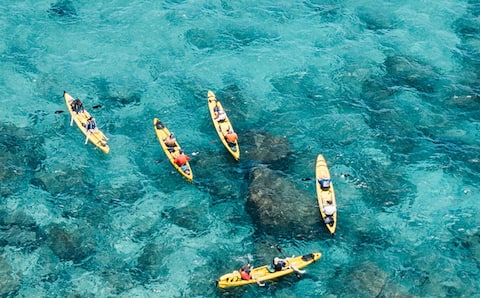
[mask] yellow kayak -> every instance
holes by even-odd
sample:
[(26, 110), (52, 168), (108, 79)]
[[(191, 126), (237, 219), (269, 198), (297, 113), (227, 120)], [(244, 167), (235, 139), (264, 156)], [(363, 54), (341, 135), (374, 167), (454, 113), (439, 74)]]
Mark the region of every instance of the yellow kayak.
[[(85, 136), (87, 136), (86, 123), (91, 116), (85, 109), (83, 112), (77, 113), (73, 111), (71, 104), (74, 100), (72, 96), (65, 91), (64, 92), (64, 98), (68, 109), (73, 120)], [(110, 149), (107, 142), (108, 140), (104, 134), (97, 128), (94, 132), (89, 133), (88, 140), (93, 144), (105, 153), (108, 154)]]
[(217, 282), (217, 286), (221, 288), (231, 287), (238, 286), (260, 282), (273, 279), (290, 274), (295, 271), (287, 266), (293, 266), (297, 269), (300, 269), (309, 265), (315, 262), (321, 258), (321, 252), (312, 253), (288, 259), (286, 266), (287, 269), (272, 272), (272, 265), (266, 265), (252, 269), (250, 273), (251, 279), (247, 280), (242, 279), (239, 271), (237, 270), (222, 276), (220, 278)]
[[(336, 202), (334, 188), (328, 168), (327, 164), (322, 154), (318, 154), (316, 162), (316, 178), (315, 182), (316, 186), (317, 198), (321, 215), (324, 222), (327, 228), (333, 236), (335, 232), (337, 224), (337, 219)], [(332, 215), (328, 216), (325, 210), (328, 210), (329, 208), (334, 211)], [(325, 183), (322, 181), (327, 181), (330, 183)], [(324, 183), (324, 187), (322, 187), (321, 183)]]
[(225, 111), (222, 105), (218, 100), (213, 92), (209, 90), (208, 93), (208, 106), (213, 124), (215, 128), (220, 139), (225, 147), (235, 160), (239, 160), (240, 156), (240, 150), (238, 140), (235, 141), (235, 146), (230, 146), (225, 139), (224, 135), (228, 132), (229, 129), (234, 129), (227, 115), (225, 113), (225, 119), (220, 122), (216, 120), (216, 114), (215, 110), (214, 110), (216, 106), (221, 110)]
[(164, 141), (170, 136), (170, 132), (166, 126), (156, 117), (153, 122), (155, 131), (160, 144), (167, 157), (176, 170), (190, 182), (194, 181), (193, 180), (193, 172), (189, 163), (188, 160), (186, 164), (190, 172), (187, 173), (179, 166), (174, 162), (175, 158), (180, 154), (180, 150), (181, 148), (177, 141), (175, 141), (176, 146), (174, 147), (172, 153), (167, 146)]

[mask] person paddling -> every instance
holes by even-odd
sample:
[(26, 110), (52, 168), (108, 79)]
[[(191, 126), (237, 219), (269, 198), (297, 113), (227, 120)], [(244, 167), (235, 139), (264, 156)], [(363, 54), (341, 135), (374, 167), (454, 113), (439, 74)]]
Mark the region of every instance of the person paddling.
[[(77, 98), (70, 102), (71, 107), (73, 112), (77, 114), (85, 112), (83, 104), (80, 99)], [(73, 113), (71, 119), (70, 123), (71, 127), (73, 125), (74, 117)]]
[(180, 150), (180, 154), (174, 159), (174, 163), (178, 165), (187, 175), (190, 174), (190, 170), (187, 164), (187, 161), (191, 159), (190, 158), (188, 155), (184, 154), (183, 150)]
[(225, 133), (224, 137), (226, 141), (230, 147), (235, 147), (236, 145), (236, 141), (238, 140), (238, 136), (237, 135), (233, 130), (231, 127), (226, 134)]
[(89, 117), (87, 120), (85, 127), (86, 127), (86, 137), (85, 144), (87, 144), (89, 139), (90, 133), (93, 133), (96, 129), (97, 125), (95, 120), (93, 117)]
[(253, 266), (249, 265), (251, 264), (246, 264), (237, 271), (241, 274), (240, 275), (242, 280), (249, 280), (253, 278), (259, 286), (265, 286), (265, 284), (260, 282), (260, 281), (253, 277), (252, 278), (251, 271), (253, 270)]
[(82, 113), (84, 112), (84, 108), (83, 104), (80, 99), (76, 98), (78, 99), (74, 99), (71, 104), (72, 108), (73, 111), (78, 114), (78, 113)]
[(168, 149), (171, 153), (175, 151), (174, 147), (176, 146), (176, 139), (173, 132), (171, 132), (169, 136), (164, 140), (164, 142)]
[(293, 265), (287, 265), (290, 259), (291, 259), (295, 256), (290, 257), (292, 258), (283, 258), (275, 257), (273, 260), (272, 264), (275, 271), (280, 271), (288, 269), (292, 269), (294, 271), (298, 273), (303, 274), (307, 271), (303, 270), (300, 270)]
[(219, 107), (217, 104), (214, 108), (215, 121), (216, 120), (218, 122), (223, 122), (225, 121), (227, 116), (224, 110)]
[[(91, 133), (96, 133), (94, 132), (98, 131), (97, 125), (94, 117), (89, 117), (86, 124), (85, 123), (86, 131), (86, 137), (85, 144), (87, 144)], [(102, 132), (101, 134), (104, 140), (102, 141), (108, 141), (108, 139)], [(107, 142), (103, 143), (106, 144), (106, 143)]]

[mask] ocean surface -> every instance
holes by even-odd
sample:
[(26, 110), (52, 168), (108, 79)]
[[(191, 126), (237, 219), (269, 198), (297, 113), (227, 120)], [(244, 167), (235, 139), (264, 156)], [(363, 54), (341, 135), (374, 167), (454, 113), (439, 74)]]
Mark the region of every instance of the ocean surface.
[[(475, 0), (423, 0), (187, 1), (2, 0), (0, 7), (0, 297), (480, 297), (480, 78), (480, 2)], [(255, 266), (269, 264), (274, 256), (301, 255), (319, 250), (323, 256), (300, 277), (291, 275), (258, 285), (219, 289), (214, 281), (248, 262)], [(335, 187), (338, 209), (338, 230), (333, 238), (320, 220), (315, 190), (315, 161), (318, 154), (325, 155)], [(107, 155), (88, 143), (78, 128), (72, 125), (63, 98), (64, 90), (83, 102), (109, 140), (111, 152)], [(213, 90), (223, 104), (239, 136), (242, 158), (236, 163), (221, 144), (208, 115), (207, 90)], [(191, 161), (195, 181), (190, 185), (169, 163), (155, 136), (152, 120), (158, 116), (176, 136)], [(268, 209), (278, 203), (282, 208)]]

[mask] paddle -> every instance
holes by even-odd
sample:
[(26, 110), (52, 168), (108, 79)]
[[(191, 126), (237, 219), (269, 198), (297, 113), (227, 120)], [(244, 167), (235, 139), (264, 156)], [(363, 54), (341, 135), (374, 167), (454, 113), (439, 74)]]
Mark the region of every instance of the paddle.
[(89, 139), (90, 131), (91, 130), (87, 130), (85, 144), (87, 144)]
[(265, 285), (265, 283), (263, 283), (259, 280), (256, 278), (252, 276), (252, 279), (254, 279), (258, 286), (264, 287)]
[(285, 256), (285, 255), (279, 245), (276, 245), (275, 247), (280, 253), (284, 258)]

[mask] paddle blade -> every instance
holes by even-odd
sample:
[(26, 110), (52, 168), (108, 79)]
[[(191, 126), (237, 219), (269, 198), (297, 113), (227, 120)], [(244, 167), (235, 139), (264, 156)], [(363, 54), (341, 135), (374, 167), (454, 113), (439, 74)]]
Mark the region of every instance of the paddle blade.
[(53, 113), (58, 114), (65, 112), (62, 110), (58, 110)]
[(281, 253), (279, 254), (283, 254), (282, 250), (279, 245), (274, 246), (276, 247), (276, 249)]

